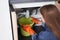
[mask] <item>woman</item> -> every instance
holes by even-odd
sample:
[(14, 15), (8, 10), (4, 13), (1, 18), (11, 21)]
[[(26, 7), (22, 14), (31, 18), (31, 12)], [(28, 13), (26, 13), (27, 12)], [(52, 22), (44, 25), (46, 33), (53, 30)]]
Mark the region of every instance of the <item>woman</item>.
[(48, 27), (54, 34), (57, 38), (57, 40), (60, 40), (60, 15), (58, 10), (56, 6), (54, 5), (46, 5), (44, 6), (40, 9), (40, 11), (41, 13), (46, 23), (46, 24)]

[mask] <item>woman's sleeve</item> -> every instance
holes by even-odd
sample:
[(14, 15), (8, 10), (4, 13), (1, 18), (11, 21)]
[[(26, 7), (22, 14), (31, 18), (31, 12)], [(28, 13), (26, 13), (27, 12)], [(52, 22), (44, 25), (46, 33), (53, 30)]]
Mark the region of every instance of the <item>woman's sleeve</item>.
[(39, 39), (42, 40), (56, 40), (56, 38), (51, 32), (45, 31), (44, 32), (40, 32), (38, 36)]

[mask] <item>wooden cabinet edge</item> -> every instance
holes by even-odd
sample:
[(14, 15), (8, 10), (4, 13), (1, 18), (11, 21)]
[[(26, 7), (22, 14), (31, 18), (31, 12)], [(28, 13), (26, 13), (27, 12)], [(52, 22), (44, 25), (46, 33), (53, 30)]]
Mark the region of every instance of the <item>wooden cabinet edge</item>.
[(18, 40), (18, 36), (17, 27), (17, 22), (16, 13), (15, 12), (11, 12), (12, 19), (12, 23), (13, 29), (14, 40)]
[(57, 0), (56, 2), (55, 0), (55, 4), (59, 11), (60, 13), (60, 5)]

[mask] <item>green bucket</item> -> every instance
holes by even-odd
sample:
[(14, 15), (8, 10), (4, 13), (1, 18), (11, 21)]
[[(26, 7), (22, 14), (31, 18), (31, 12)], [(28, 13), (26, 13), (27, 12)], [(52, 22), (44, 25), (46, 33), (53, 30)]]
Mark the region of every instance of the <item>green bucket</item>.
[[(32, 22), (32, 18), (28, 18), (22, 17), (18, 19), (18, 23), (21, 25), (30, 25), (32, 28), (32, 25), (35, 23)], [(22, 26), (21, 28), (21, 34), (24, 36), (30, 36), (30, 34), (26, 32), (22, 29)]]

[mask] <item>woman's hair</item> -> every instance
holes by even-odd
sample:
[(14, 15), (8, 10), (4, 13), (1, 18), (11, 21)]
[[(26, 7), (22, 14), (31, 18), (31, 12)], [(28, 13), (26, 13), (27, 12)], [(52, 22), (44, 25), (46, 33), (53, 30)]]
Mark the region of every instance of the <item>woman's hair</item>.
[(56, 6), (54, 5), (46, 5), (42, 7), (41, 7), (40, 11), (48, 27), (49, 29), (50, 27), (50, 29), (54, 34), (57, 38), (57, 40), (60, 40), (60, 15), (58, 10)]

